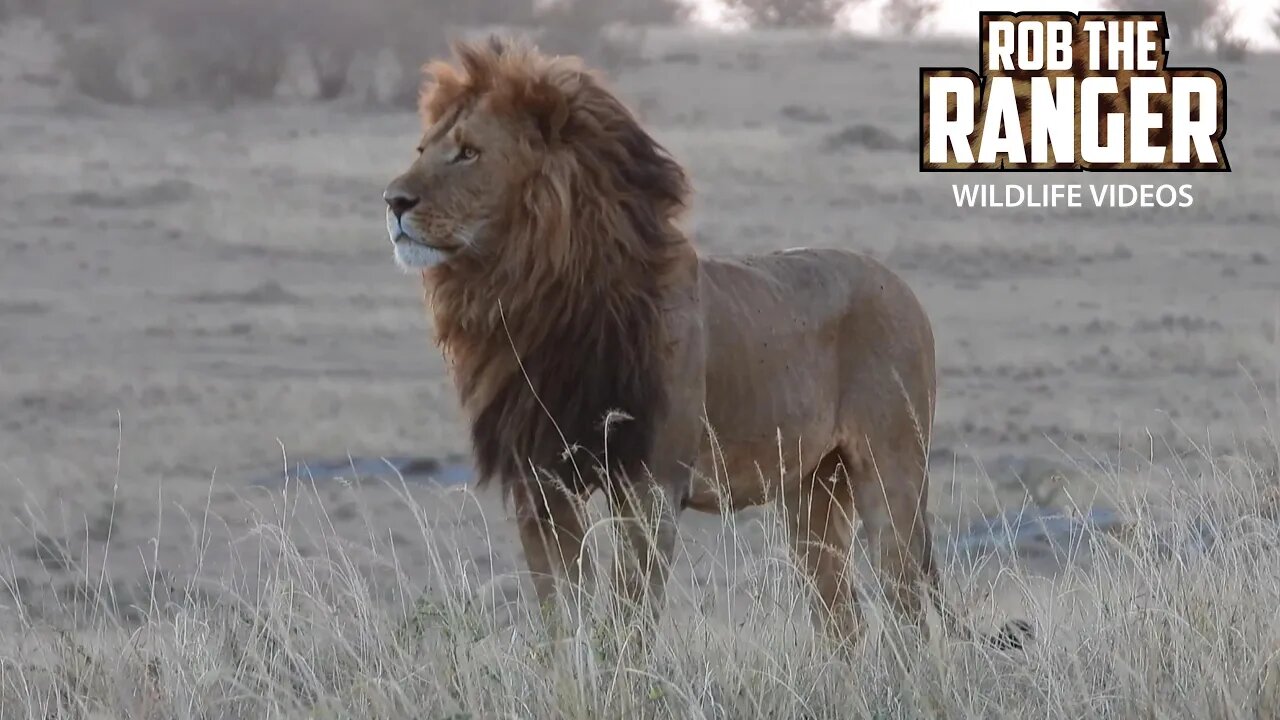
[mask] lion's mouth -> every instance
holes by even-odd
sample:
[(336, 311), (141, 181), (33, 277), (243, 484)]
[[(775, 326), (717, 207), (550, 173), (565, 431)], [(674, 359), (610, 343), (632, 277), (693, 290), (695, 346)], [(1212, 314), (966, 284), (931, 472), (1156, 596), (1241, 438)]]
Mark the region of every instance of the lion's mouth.
[(387, 223), (388, 235), (393, 245), (397, 247), (402, 245), (423, 248), (443, 254), (453, 254), (460, 246), (443, 246), (427, 242), (411, 234), (400, 219), (388, 209), (387, 216)]
[(429, 243), (411, 236), (402, 232), (392, 241), (394, 246), (403, 244), (421, 247), (438, 252), (446, 254), (452, 254), (458, 250), (459, 246), (445, 246)]

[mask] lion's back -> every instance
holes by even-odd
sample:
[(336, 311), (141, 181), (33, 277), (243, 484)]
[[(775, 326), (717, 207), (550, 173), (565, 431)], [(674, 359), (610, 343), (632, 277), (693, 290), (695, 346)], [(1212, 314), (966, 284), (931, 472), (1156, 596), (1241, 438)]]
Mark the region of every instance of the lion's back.
[[(833, 394), (856, 387), (871, 394), (880, 394), (879, 384), (896, 374), (918, 388), (922, 395), (932, 395), (934, 380), (934, 337), (923, 307), (904, 280), (870, 256), (835, 248), (786, 250), (767, 254), (701, 258), (703, 319), (707, 330), (707, 372), (727, 376), (722, 399), (728, 408), (745, 396), (795, 392), (825, 378), (836, 384), (824, 390)], [(769, 404), (775, 407), (785, 404), (781, 397)]]
[(871, 274), (877, 274), (883, 268), (870, 257), (846, 250), (831, 248), (799, 248), (761, 254), (702, 258), (703, 298), (709, 312), (730, 313), (751, 309), (748, 315), (766, 316), (779, 323), (801, 322), (806, 326), (840, 318)]

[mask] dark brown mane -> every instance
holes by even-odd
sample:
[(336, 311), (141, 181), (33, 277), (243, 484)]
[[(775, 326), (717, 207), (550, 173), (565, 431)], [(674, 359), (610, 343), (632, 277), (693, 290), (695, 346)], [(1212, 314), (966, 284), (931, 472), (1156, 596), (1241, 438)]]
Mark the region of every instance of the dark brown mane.
[[(640, 125), (626, 107), (574, 58), (547, 57), (524, 45), (492, 40), (482, 44), (458, 44), (456, 65), (436, 63), (427, 68), (435, 82), (423, 92), (421, 111), (427, 124), (484, 98), (489, 111), (528, 123), (537, 130), (541, 165), (486, 233), (502, 234), (501, 251), (481, 257), (461, 257), (423, 273), (428, 299), (434, 314), (437, 338), (450, 362), (471, 427), (471, 440), (481, 483), (498, 478), (508, 490), (537, 470), (555, 475), (573, 490), (582, 491), (641, 473), (652, 452), (656, 429), (667, 405), (662, 297), (673, 272), (693, 251), (674, 223), (688, 202), (686, 173)], [(615, 412), (626, 415), (606, 428), (606, 417)], [(599, 472), (608, 463), (608, 480)]]

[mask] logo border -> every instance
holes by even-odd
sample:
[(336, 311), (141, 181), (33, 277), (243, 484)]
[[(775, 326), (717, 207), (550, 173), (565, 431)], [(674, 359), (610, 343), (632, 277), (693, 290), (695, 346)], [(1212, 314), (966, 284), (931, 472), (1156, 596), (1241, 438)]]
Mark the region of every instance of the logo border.
[(1113, 19), (1117, 16), (1132, 15), (1160, 16), (1162, 24), (1164, 63), (1162, 70), (1181, 70), (1201, 72), (1217, 76), (1222, 90), (1222, 111), (1221, 124), (1213, 138), (1218, 143), (1222, 158), (1222, 168), (1177, 168), (1155, 167), (1115, 168), (1096, 170), (1085, 167), (1078, 160), (1069, 168), (967, 167), (958, 168), (928, 167), (925, 140), (926, 131), (925, 112), (926, 108), (925, 83), (929, 72), (963, 73), (976, 78), (979, 91), (985, 94), (988, 73), (966, 67), (920, 66), (918, 94), (919, 140), (919, 172), (942, 173), (970, 172), (975, 173), (1007, 172), (1024, 173), (1060, 173), (1077, 172), (1122, 173), (1228, 173), (1232, 171), (1229, 157), (1225, 145), (1225, 137), (1228, 129), (1229, 99), (1227, 79), (1220, 69), (1203, 66), (1171, 66), (1172, 52), (1168, 49), (1169, 29), (1166, 11), (1112, 11), (1108, 12), (1088, 11), (1081, 12), (1061, 11), (1021, 11), (1017, 12), (984, 10), (978, 12), (978, 61), (977, 66), (981, 67), (983, 39), (981, 35), (984, 19), (990, 16), (1011, 17), (1054, 15), (1073, 18), (1077, 24), (1086, 17), (1095, 16)]

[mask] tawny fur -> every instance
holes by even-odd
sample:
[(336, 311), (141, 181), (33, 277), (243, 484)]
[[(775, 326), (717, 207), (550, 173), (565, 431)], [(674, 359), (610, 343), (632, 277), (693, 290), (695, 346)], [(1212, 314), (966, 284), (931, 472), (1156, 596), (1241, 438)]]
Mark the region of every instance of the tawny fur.
[(420, 106), (424, 127), (420, 158), (388, 187), (388, 197), (412, 197), (416, 204), (391, 226), (404, 228), (409, 241), (441, 249), (443, 261), (421, 268), (428, 306), (469, 423), (480, 482), (498, 481), (515, 500), (521, 538), (540, 599), (549, 604), (592, 573), (581, 553), (580, 501), (594, 490), (606, 490), (623, 525), (617, 577), (621, 596), (659, 613), (679, 513), (687, 508), (709, 511), (781, 502), (797, 560), (814, 581), (816, 618), (840, 640), (857, 635), (858, 613), (847, 571), (854, 510), (862, 521), (892, 605), (913, 622), (922, 620), (922, 596), (940, 603), (926, 515), (928, 447), (935, 403), (934, 344), (929, 321), (915, 296), (895, 274), (865, 256), (842, 250), (800, 250), (736, 258), (699, 257), (677, 225), (690, 197), (685, 172), (595, 75), (573, 58), (549, 57), (518, 42), (456, 45), (456, 64), (432, 63)]

